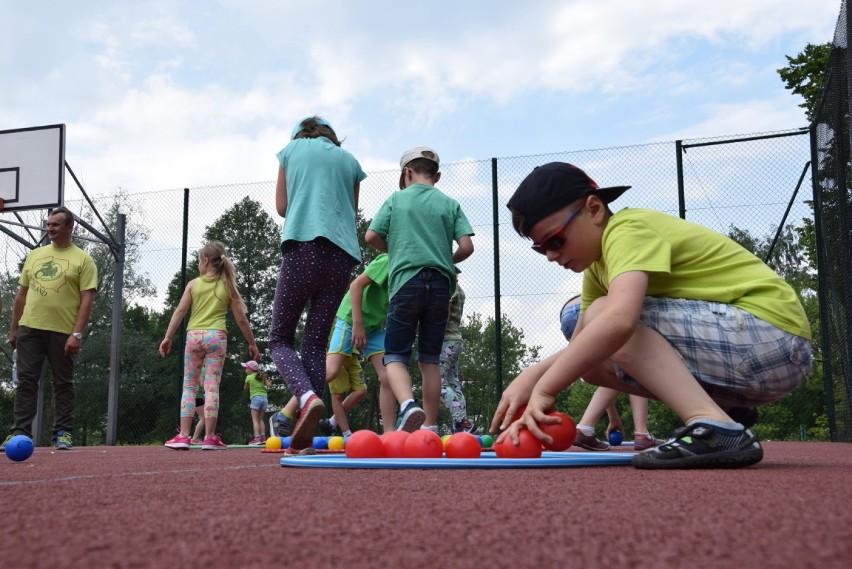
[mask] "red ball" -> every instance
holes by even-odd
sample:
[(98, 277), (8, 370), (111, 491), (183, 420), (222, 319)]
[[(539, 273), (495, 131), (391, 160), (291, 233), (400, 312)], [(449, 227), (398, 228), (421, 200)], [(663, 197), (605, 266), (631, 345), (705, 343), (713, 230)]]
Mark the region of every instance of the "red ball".
[(381, 438), (375, 432), (368, 430), (359, 430), (352, 434), (345, 446), (345, 453), (348, 458), (385, 458), (385, 449)]
[(386, 458), (405, 458), (405, 443), (409, 436), (409, 433), (405, 431), (389, 431), (381, 434), (381, 439), (384, 446)]
[(454, 433), (447, 441), (446, 448), (446, 456), (449, 458), (479, 458), (481, 454), (481, 446), (478, 439), (472, 434), (465, 432)]
[(512, 422), (514, 422), (521, 418), (525, 411), (527, 407), (527, 404), (523, 404), (516, 412), (512, 420)]
[(441, 458), (443, 454), (443, 445), (439, 436), (431, 430), (425, 429), (419, 429), (409, 435), (405, 442), (404, 448), (405, 458)]
[(553, 451), (564, 451), (571, 447), (575, 441), (576, 437), (576, 427), (573, 421), (567, 414), (560, 412), (552, 412), (547, 415), (560, 418), (562, 422), (557, 424), (541, 424), (540, 427), (544, 433), (553, 439), (553, 443), (549, 444), (541, 442), (546, 449)]
[(509, 436), (506, 437), (500, 442), (495, 445), (495, 450), (497, 458), (541, 458), (542, 448), (540, 441), (525, 428), (518, 433), (519, 443), (516, 447)]

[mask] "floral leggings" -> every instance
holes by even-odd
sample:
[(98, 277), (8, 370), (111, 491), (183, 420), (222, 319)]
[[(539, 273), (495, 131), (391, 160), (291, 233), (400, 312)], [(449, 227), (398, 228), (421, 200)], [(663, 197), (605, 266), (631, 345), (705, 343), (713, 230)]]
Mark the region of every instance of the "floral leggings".
[(464, 345), (461, 340), (449, 340), (443, 342), (442, 350), (440, 356), (440, 370), (442, 382), (441, 389), (441, 400), (450, 412), (454, 421), (458, 422), (467, 417), (466, 401), (462, 390), (458, 372), (459, 358), (463, 350)]
[(204, 416), (211, 418), (218, 417), (219, 401), (219, 390), (227, 344), (227, 332), (222, 330), (188, 330), (184, 358), (184, 378), (180, 412), (180, 417), (192, 417), (195, 413), (195, 399), (197, 391), (202, 385), (201, 375), (203, 370)]

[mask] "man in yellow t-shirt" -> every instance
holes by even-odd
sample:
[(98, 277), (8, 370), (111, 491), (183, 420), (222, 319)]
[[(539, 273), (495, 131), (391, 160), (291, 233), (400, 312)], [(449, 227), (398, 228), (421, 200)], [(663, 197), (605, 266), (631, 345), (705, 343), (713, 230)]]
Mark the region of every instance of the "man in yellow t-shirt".
[(67, 450), (72, 448), (75, 396), (73, 379), (74, 357), (80, 350), (84, 331), (90, 318), (97, 286), (97, 270), (92, 257), (72, 243), (74, 216), (68, 208), (60, 207), (52, 210), (47, 219), (47, 235), (52, 244), (34, 250), (28, 255), (19, 279), (19, 288), (15, 297), (8, 342), (17, 350), (18, 384), (16, 390), (14, 406), (14, 424), (9, 437), (22, 434), (32, 438), (32, 423), (36, 414), (39, 383), (45, 358), (49, 363), (52, 371), (54, 395), (54, 409), (53, 442), (56, 449)]

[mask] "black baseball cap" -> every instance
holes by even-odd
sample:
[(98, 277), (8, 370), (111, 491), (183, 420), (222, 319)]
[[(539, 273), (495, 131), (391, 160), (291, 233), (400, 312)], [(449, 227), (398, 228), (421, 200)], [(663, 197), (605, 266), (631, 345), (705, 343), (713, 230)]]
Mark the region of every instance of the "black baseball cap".
[(545, 217), (571, 203), (590, 194), (597, 196), (603, 202), (607, 204), (614, 201), (631, 186), (617, 186), (602, 188), (582, 170), (574, 165), (562, 162), (551, 162), (535, 168), (520, 184), (506, 205), (515, 214), (524, 218), (522, 226), (515, 229), (524, 235), (528, 235), (531, 227)]

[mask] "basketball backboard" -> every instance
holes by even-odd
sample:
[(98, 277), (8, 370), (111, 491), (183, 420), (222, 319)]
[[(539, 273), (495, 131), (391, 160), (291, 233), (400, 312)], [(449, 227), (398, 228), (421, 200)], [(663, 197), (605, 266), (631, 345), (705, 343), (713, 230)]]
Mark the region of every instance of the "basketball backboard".
[(65, 141), (65, 124), (53, 125), (0, 131), (0, 197), (3, 201), (3, 211), (14, 211), (44, 209), (62, 205), (64, 193)]

